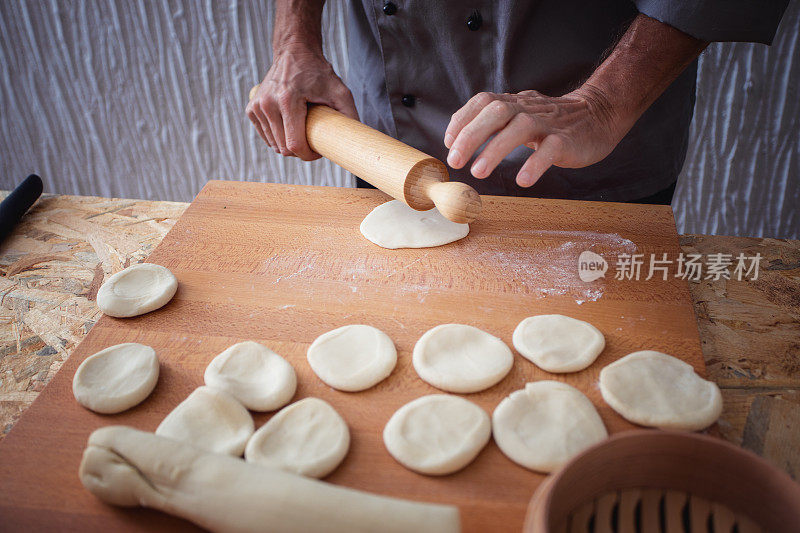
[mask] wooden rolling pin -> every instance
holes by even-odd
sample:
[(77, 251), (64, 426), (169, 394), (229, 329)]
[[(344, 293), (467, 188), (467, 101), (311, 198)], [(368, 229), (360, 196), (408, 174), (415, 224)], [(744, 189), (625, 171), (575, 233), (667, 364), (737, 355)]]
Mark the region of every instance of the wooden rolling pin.
[[(448, 169), (441, 161), (343, 114), (327, 106), (314, 104), (308, 107), (306, 134), (311, 149), (373, 185), (384, 192), (417, 210), (427, 210), (436, 207), (447, 219), (459, 223), (473, 222), (481, 210), (481, 199), (477, 192), (467, 184), (449, 181)], [(258, 85), (250, 90), (250, 99), (254, 98)]]

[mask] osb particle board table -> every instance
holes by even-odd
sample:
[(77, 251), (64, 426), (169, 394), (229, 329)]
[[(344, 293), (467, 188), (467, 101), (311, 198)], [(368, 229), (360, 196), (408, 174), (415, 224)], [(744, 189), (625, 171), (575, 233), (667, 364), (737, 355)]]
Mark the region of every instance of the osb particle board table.
[[(13, 416), (49, 378), (48, 368), (61, 363), (98, 315), (91, 301), (104, 276), (146, 256), (184, 208), (185, 204), (61, 197), (44, 198), (0, 250), (0, 269), (4, 272), (2, 305), (7, 317), (0, 362), (3, 378), (0, 400)], [(800, 264), (800, 247), (797, 242), (701, 237), (684, 237), (684, 250), (710, 253), (758, 249), (765, 258), (760, 282), (705, 282), (691, 284), (710, 375), (722, 385), (727, 406), (719, 427), (723, 436), (757, 450), (793, 474), (797, 464), (798, 423), (797, 370), (791, 367), (793, 345), (796, 353), (797, 336), (791, 333), (798, 320), (797, 287)], [(604, 298), (614, 301), (609, 290), (605, 296), (557, 283), (549, 285), (550, 293), (525, 289), (531, 278), (519, 271), (519, 256), (495, 253), (483, 259), (500, 262), (508, 280), (494, 280), (519, 298), (532, 297), (532, 309), (544, 309), (570, 303), (573, 314), (593, 320), (591, 308)], [(264, 305), (284, 308), (282, 315), (303, 321), (298, 304), (303, 298), (303, 282), (324, 277), (319, 254), (301, 264), (275, 253), (251, 270), (276, 273), (275, 283), (290, 284), (298, 302), (271, 302), (269, 297)], [(431, 288), (426, 272), (449, 276), (458, 268), (437, 271), (426, 251), (415, 251), (401, 269), (382, 273), (398, 277), (414, 290), (405, 295), (409, 300), (441, 310), (444, 296)], [(369, 258), (361, 262), (353, 255), (350, 261), (334, 261), (338, 281), (332, 288), (331, 310), (323, 323), (337, 314), (336, 296), (343, 299), (358, 292), (358, 284), (349, 284), (369, 269), (388, 269), (389, 264)], [(380, 324), (408, 350), (420, 332), (404, 332), (403, 326), (424, 330), (414, 317), (399, 316)], [(564, 232), (570, 230), (571, 221), (541, 230), (537, 238), (564, 246)], [(230, 340), (248, 336), (246, 331), (227, 331), (203, 351), (206, 358)], [(289, 209), (280, 212), (311, 240), (315, 233)], [(196, 383), (176, 383), (168, 402), (177, 403)], [(361, 316), (379, 302), (364, 296), (369, 306), (359, 308), (348, 320)], [(510, 227), (499, 240), (527, 238), (522, 233)], [(200, 301), (201, 326), (212, 326), (214, 315), (204, 312)], [(311, 217), (315, 226), (329, 226), (333, 222), (322, 214)], [(735, 351), (742, 339), (764, 348)], [(461, 313), (479, 322), (487, 310)], [(215, 298), (226, 298), (224, 287), (207, 292)], [(496, 332), (507, 338), (517, 317), (511, 312), (508, 331)], [(292, 240), (276, 235), (273, 250)], [(225, 257), (254, 252), (233, 247)], [(326, 230), (338, 237), (342, 226), (337, 222)], [(336, 216), (357, 222), (364, 213), (347, 217), (336, 212)], [(153, 421), (140, 418), (138, 426), (147, 429)], [(624, 240), (606, 242), (605, 247), (623, 246)], [(281, 329), (290, 325), (280, 320), (271, 326)], [(727, 338), (731, 346), (715, 351)], [(301, 381), (313, 380), (301, 370)], [(221, 205), (220, 215), (226, 215), (227, 205)], [(357, 192), (359, 198), (377, 193)], [(214, 225), (201, 231), (220, 231)], [(480, 263), (467, 266), (480, 271)], [(128, 421), (137, 426), (135, 415)], [(406, 375), (414, 370), (400, 368)], [(493, 287), (476, 287), (479, 292)], [(645, 291), (634, 298), (645, 298)]]

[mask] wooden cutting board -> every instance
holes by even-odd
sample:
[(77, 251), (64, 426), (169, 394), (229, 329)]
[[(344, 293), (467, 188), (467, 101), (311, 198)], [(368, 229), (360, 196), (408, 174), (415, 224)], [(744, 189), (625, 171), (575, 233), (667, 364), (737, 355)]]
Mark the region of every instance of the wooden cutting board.
[[(652, 348), (680, 357), (705, 374), (699, 339), (687, 282), (673, 276), (645, 281), (647, 262), (640, 280), (614, 280), (616, 259), (620, 253), (664, 254), (674, 261), (681, 252), (670, 207), (484, 196), (484, 210), (466, 239), (437, 249), (382, 250), (360, 236), (359, 223), (372, 208), (388, 199), (379, 191), (210, 181), (148, 260), (170, 268), (181, 284), (174, 299), (163, 309), (133, 319), (102, 318), (0, 445), (0, 529), (22, 530), (143, 531), (159, 526), (186, 529), (190, 524), (147, 509), (119, 509), (104, 505), (83, 489), (76, 475), (87, 437), (97, 427), (121, 423), (152, 432), (172, 408), (200, 384), (207, 362), (229, 345), (244, 340), (260, 341), (290, 360), (298, 374), (297, 399), (316, 395), (331, 403), (349, 423), (352, 437), (351, 452), (327, 482), (398, 497), (460, 505), (464, 531), (520, 531), (528, 501), (543, 476), (511, 463), (491, 441), (472, 464), (456, 474), (436, 478), (413, 473), (395, 462), (382, 444), (382, 428), (396, 409), (418, 396), (440, 392), (419, 379), (410, 361), (414, 343), (425, 331), (439, 324), (455, 322), (473, 325), (502, 338), (510, 347), (513, 330), (520, 320), (534, 314), (561, 313), (591, 322), (604, 333), (608, 345), (595, 364), (585, 371), (560, 376), (545, 373), (516, 353), (513, 371), (494, 388), (466, 396), (490, 413), (502, 398), (532, 380), (561, 379), (589, 395), (611, 433), (633, 428), (602, 401), (596, 381), (601, 367), (633, 351)], [(152, 396), (136, 408), (118, 415), (100, 416), (78, 406), (71, 393), (71, 381), (78, 363), (101, 349), (124, 341), (153, 345), (161, 361), (161, 378)], [(344, 324), (371, 324), (388, 333), (398, 346), (398, 364), (391, 376), (374, 388), (360, 393), (338, 392), (324, 385), (311, 371), (305, 357), (307, 347), (320, 334)], [(589, 249), (609, 260), (606, 277), (586, 284), (577, 275), (577, 255)], [(255, 415), (259, 427), (270, 415)]]

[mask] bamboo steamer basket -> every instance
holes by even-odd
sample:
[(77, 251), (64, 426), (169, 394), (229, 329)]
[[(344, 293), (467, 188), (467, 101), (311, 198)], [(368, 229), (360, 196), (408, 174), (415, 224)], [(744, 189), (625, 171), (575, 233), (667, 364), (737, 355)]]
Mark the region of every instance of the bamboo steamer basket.
[(689, 433), (655, 430), (635, 430), (615, 435), (581, 453), (540, 485), (530, 502), (525, 523), (526, 533), (563, 532), (710, 532), (800, 532), (800, 486), (787, 475), (752, 453), (714, 437)]

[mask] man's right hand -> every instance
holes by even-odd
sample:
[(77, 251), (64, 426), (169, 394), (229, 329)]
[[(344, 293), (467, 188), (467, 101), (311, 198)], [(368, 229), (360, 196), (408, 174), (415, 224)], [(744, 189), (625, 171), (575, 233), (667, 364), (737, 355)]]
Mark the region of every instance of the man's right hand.
[(293, 44), (275, 52), (272, 65), (253, 98), (247, 105), (246, 113), (266, 143), (277, 152), (285, 156), (295, 156), (307, 161), (315, 160), (321, 157), (308, 146), (305, 124), (308, 103), (325, 104), (353, 118), (358, 118), (352, 95), (324, 57), (321, 52), (299, 44)]

